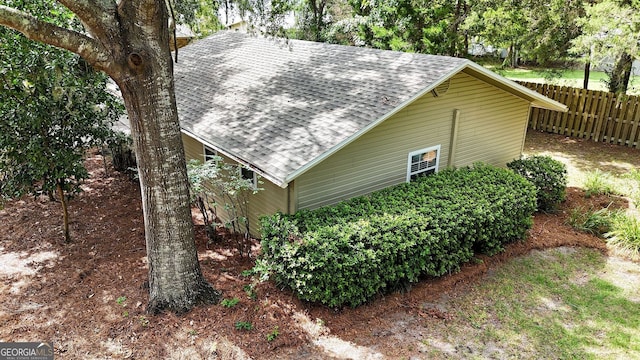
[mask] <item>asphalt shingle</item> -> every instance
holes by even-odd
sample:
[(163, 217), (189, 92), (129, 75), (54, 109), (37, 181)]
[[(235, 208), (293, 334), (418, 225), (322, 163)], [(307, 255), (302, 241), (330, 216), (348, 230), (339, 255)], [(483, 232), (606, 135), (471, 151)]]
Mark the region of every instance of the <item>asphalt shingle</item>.
[(439, 56), (406, 53), (292, 40), (275, 40), (237, 32), (221, 32), (180, 49), (180, 61), (175, 66), (176, 94), (181, 125), (187, 131), (232, 156), (242, 160), (279, 185), (285, 185), (288, 176), (345, 141), (434, 84), (449, 76), (468, 60)]

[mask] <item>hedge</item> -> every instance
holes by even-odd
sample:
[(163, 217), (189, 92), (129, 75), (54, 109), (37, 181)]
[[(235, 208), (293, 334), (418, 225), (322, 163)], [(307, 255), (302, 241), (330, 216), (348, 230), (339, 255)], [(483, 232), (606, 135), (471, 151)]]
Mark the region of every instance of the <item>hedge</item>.
[(304, 210), (292, 215), (277, 214), (262, 218), (262, 260), (272, 271), (277, 282), (293, 290), (300, 299), (337, 307), (345, 305), (357, 306), (373, 298), (376, 294), (386, 292), (416, 281), (422, 276), (438, 276), (458, 270), (461, 264), (470, 260), (475, 251), (492, 254), (502, 251), (504, 244), (523, 238), (532, 224), (532, 217), (536, 204), (536, 189), (523, 178), (507, 170), (477, 163), (472, 167), (445, 171), (407, 183), (311, 211)]

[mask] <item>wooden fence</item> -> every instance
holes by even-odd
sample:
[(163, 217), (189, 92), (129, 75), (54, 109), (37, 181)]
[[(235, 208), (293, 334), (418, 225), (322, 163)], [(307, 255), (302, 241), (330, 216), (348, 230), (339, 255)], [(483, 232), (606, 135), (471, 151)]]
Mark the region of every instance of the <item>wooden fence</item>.
[(530, 111), (529, 128), (541, 131), (560, 134), (572, 137), (589, 139), (599, 142), (612, 143), (636, 148), (640, 147), (640, 134), (639, 130), (640, 116), (640, 97), (624, 95), (618, 96), (609, 92), (588, 90), (562, 86), (522, 82), (518, 82), (522, 85), (566, 105), (570, 109), (565, 113), (556, 111), (534, 108)]

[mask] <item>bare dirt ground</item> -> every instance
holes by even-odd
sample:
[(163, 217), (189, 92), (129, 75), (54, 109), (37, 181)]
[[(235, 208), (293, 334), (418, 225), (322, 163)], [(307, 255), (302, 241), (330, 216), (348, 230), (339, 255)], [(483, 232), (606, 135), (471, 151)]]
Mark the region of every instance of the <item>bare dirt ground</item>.
[[(169, 313), (153, 316), (146, 314), (147, 293), (143, 286), (148, 272), (144, 246), (144, 230), (138, 185), (125, 176), (112, 171), (105, 172), (100, 154), (93, 154), (86, 160), (93, 176), (83, 185), (84, 191), (70, 202), (73, 243), (63, 245), (59, 204), (43, 199), (24, 198), (6, 203), (0, 214), (0, 341), (54, 341), (56, 359), (333, 359), (373, 359), (422, 358), (424, 354), (415, 345), (422, 339), (421, 334), (435, 322), (447, 322), (452, 316), (441, 303), (479, 282), (489, 270), (514, 257), (534, 250), (564, 246), (583, 246), (607, 251), (603, 240), (576, 231), (564, 224), (568, 211), (577, 206), (603, 207), (614, 201), (613, 207), (627, 207), (625, 199), (604, 197), (585, 198), (581, 189), (569, 188), (567, 200), (557, 214), (536, 214), (528, 240), (510, 245), (504, 253), (491, 257), (479, 256), (477, 260), (463, 266), (460, 272), (438, 279), (424, 279), (408, 292), (381, 296), (371, 303), (355, 309), (348, 308), (337, 310), (298, 301), (291, 293), (268, 282), (258, 284), (249, 292), (253, 280), (240, 274), (253, 266), (253, 260), (239, 257), (231, 240), (207, 246), (203, 228), (197, 227), (197, 242), (202, 269), (207, 279), (222, 292), (225, 299), (238, 298), (241, 302), (230, 308), (217, 305), (199, 307), (180, 317)], [(532, 133), (524, 149), (530, 153), (551, 150), (576, 159), (581, 167), (598, 166), (590, 160), (591, 154), (621, 159), (635, 167), (639, 167), (640, 151), (621, 147), (573, 140), (558, 136)], [(252, 323), (252, 330), (235, 329), (238, 322)], [(254, 254), (260, 250), (256, 242)]]

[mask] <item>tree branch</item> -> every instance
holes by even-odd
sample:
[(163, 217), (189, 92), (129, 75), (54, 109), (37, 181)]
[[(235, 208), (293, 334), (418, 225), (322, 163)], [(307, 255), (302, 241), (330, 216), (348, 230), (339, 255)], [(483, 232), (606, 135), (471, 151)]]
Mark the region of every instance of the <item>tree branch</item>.
[(81, 56), (96, 68), (100, 70), (106, 71), (111, 63), (109, 52), (94, 39), (80, 33), (54, 25), (50, 23), (40, 20), (29, 14), (6, 6), (0, 5), (0, 24), (18, 31), (24, 34), (27, 38), (71, 51)]
[(117, 3), (113, 0), (56, 0), (60, 3), (74, 13), (81, 21), (90, 34), (95, 38), (104, 42), (104, 33), (107, 39), (114, 39), (117, 33), (117, 22), (115, 18), (117, 11)]

